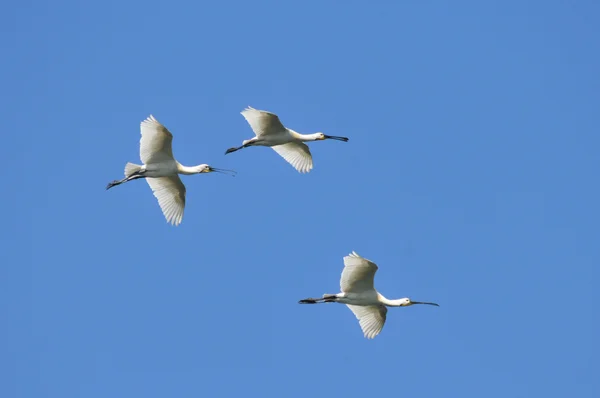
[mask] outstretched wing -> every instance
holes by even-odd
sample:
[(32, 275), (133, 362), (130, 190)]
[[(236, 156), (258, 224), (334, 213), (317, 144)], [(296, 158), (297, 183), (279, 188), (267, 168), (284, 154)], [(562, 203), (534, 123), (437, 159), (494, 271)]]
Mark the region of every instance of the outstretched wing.
[(353, 251), (353, 252), (344, 258), (344, 264), (345, 266), (342, 272), (340, 283), (341, 291), (347, 293), (353, 292), (360, 293), (374, 289), (374, 277), (378, 268), (376, 264), (362, 257)]
[(286, 129), (280, 121), (277, 115), (269, 112), (255, 109), (251, 107), (246, 107), (241, 113), (253, 130), (257, 137), (260, 137), (272, 134), (278, 134), (286, 131)]
[(157, 199), (164, 215), (167, 221), (173, 225), (178, 226), (182, 221), (185, 204), (186, 189), (179, 176), (177, 175), (167, 177), (145, 178), (151, 188), (154, 195)]
[(172, 151), (172, 142), (173, 136), (168, 130), (168, 129), (159, 122), (151, 115), (147, 119), (141, 122), (140, 127), (141, 132), (140, 149), (140, 158), (144, 164), (157, 163), (174, 159)]
[(312, 155), (311, 154), (309, 148), (306, 144), (299, 142), (292, 142), (271, 147), (299, 172), (302, 173), (308, 173), (313, 167)]
[(386, 319), (387, 309), (384, 305), (364, 306), (360, 306), (347, 304), (348, 308), (352, 311), (358, 320), (365, 338), (372, 339), (380, 333), (385, 323)]

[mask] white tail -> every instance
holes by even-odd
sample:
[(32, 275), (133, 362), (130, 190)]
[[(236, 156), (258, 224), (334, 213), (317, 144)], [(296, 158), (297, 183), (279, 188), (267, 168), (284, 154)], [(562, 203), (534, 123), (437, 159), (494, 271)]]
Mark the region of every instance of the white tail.
[(130, 176), (134, 173), (140, 170), (142, 167), (143, 166), (131, 163), (127, 163), (124, 170), (124, 174), (126, 178)]

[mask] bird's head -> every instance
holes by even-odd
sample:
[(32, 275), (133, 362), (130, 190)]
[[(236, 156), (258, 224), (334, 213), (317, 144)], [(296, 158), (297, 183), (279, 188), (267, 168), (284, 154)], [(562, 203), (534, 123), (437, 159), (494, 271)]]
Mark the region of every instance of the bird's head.
[(349, 139), (347, 137), (333, 136), (325, 135), (324, 133), (320, 132), (316, 133), (315, 134), (316, 140), (321, 140), (332, 139), (347, 142)]
[(398, 300), (398, 306), (409, 306), (417, 304), (425, 304), (427, 305), (440, 306), (436, 303), (428, 302), (424, 302), (412, 301), (411, 299), (407, 298), (403, 298)]
[(408, 298), (402, 298), (398, 300), (398, 306), (408, 306), (412, 305), (410, 299)]
[(233, 170), (223, 169), (221, 169), (212, 167), (207, 164), (202, 164), (198, 166), (197, 167), (197, 172), (200, 173), (221, 172), (219, 173), (228, 174), (234, 176), (238, 173)]
[(196, 167), (196, 172), (199, 173), (207, 173), (211, 171), (210, 168), (211, 167), (207, 164), (202, 164), (197, 166)]

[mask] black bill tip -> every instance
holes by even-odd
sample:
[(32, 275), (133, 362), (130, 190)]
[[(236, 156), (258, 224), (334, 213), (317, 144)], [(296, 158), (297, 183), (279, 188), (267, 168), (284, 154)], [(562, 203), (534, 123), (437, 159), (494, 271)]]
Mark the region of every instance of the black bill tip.
[(345, 137), (335, 136), (324, 135), (325, 138), (328, 139), (332, 139), (347, 142), (349, 141), (349, 138)]
[(413, 301), (410, 303), (415, 304), (419, 304), (430, 305), (439, 307), (439, 304), (430, 302), (417, 302)]
[(209, 171), (214, 172), (219, 172), (219, 173), (231, 175), (232, 177), (236, 177), (234, 176), (238, 173), (234, 170), (224, 169), (216, 168), (209, 166)]

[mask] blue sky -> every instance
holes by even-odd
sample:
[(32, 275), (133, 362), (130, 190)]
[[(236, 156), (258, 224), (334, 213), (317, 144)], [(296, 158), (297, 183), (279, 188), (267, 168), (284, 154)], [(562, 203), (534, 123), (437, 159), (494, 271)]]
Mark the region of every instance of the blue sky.
[[(278, 397), (385, 396), (428, 397), (596, 397), (600, 392), (598, 293), (600, 253), (598, 169), (600, 89), (600, 4), (595, 1), (431, 1), (361, 2), (304, 1), (134, 2), (13, 2), (4, 6), (0, 104), (3, 116), (3, 216), (0, 287), (1, 330), (0, 395), (4, 397), (200, 397), (261, 396)], [(174, 133), (174, 154), (185, 165), (204, 163), (239, 171), (236, 179), (218, 174), (184, 177), (188, 199), (183, 223), (177, 228), (167, 225), (145, 181), (135, 181), (106, 192), (105, 183), (120, 177), (126, 161), (139, 162), (139, 123), (152, 113)], [(376, 286), (386, 297), (436, 301), (442, 307), (391, 308), (383, 332), (375, 340), (365, 340), (352, 313), (342, 305), (300, 306), (296, 300), (338, 291), (343, 257), (353, 250), (379, 264)], [(349, 143), (328, 141), (311, 144), (316, 168), (302, 176), (269, 148), (251, 148), (224, 157), (224, 150), (253, 136), (240, 111), (248, 105), (278, 113), (284, 124), (300, 132), (350, 136)]]

